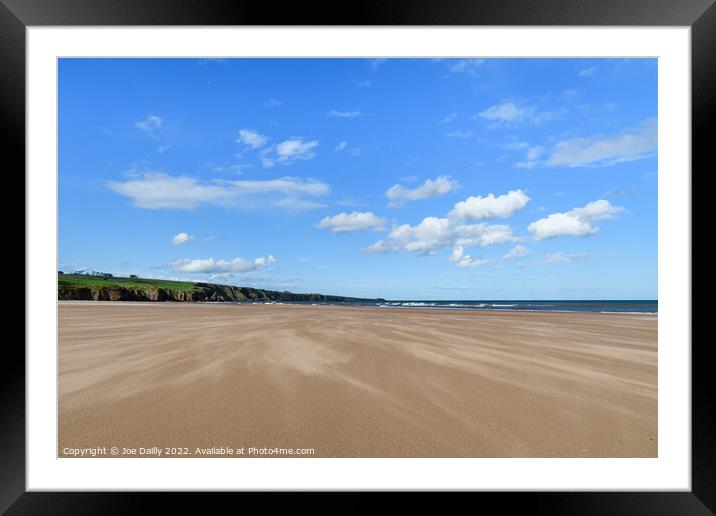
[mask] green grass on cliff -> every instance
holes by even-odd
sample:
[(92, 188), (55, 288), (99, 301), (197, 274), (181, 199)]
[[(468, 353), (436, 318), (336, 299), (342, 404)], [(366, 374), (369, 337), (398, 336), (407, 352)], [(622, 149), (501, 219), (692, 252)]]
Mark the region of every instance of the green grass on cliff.
[(58, 277), (58, 285), (76, 288), (109, 287), (115, 286), (120, 287), (134, 288), (140, 290), (146, 290), (154, 288), (160, 288), (184, 291), (190, 291), (194, 289), (194, 283), (177, 281), (154, 279), (117, 277), (107, 278), (70, 274), (60, 274)]

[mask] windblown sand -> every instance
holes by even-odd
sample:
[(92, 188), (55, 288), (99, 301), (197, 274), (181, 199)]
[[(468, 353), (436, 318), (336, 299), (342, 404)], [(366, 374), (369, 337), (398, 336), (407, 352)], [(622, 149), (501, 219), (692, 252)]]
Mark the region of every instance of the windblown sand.
[(657, 316), (643, 315), (464, 311), (281, 305), (221, 305), (166, 303), (59, 302), (59, 456), (69, 456), (62, 449), (97, 447), (187, 448), (190, 456), (197, 456), (196, 448), (313, 448), (316, 457), (657, 457)]

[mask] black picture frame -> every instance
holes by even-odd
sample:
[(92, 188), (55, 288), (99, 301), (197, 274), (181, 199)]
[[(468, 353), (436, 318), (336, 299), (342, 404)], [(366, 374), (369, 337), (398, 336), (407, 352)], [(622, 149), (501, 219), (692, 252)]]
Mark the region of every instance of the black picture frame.
[[(0, 0), (0, 119), (5, 135), (3, 147), (14, 165), (6, 168), (6, 173), (22, 177), (17, 171), (25, 169), (25, 31), (28, 26), (139, 25), (414, 25), (685, 26), (691, 27), (692, 59), (692, 169), (713, 170), (709, 127), (713, 128), (716, 117), (716, 11), (715, 0), (456, 0), (448, 4), (437, 0), (372, 0), (349, 4), (335, 2), (329, 5), (296, 3), (277, 6), (271, 3), (221, 0)], [(716, 510), (716, 395), (709, 352), (710, 339), (692, 342), (692, 488), (691, 492), (479, 493), (480, 503), (498, 503), (501, 511), (524, 507), (537, 514), (713, 514)], [(160, 502), (166, 510), (173, 503), (187, 511), (196, 507), (205, 513), (217, 500), (222, 503), (235, 494), (183, 493), (53, 493), (25, 492), (25, 355), (19, 339), (6, 337), (0, 370), (0, 511), (9, 514), (129, 514), (146, 512), (147, 498)], [(383, 503), (373, 495), (353, 493), (340, 502), (341, 512), (363, 512)], [(291, 499), (294, 508), (316, 511), (312, 498), (302, 494)], [(429, 508), (428, 500), (420, 499), (421, 507)]]

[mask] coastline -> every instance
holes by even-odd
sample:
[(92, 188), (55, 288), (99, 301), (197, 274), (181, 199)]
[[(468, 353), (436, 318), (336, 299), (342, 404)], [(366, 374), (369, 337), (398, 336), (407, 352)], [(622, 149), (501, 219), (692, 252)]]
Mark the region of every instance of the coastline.
[[(643, 315), (658, 316), (658, 311), (608, 311), (586, 310), (533, 309), (521, 308), (497, 308), (469, 307), (469, 305), (457, 305), (453, 304), (443, 305), (427, 305), (423, 302), (394, 302), (386, 301), (371, 303), (329, 302), (319, 302), (269, 301), (193, 301), (189, 304), (216, 306), (278, 305), (291, 306), (334, 306), (340, 308), (375, 308), (405, 310), (438, 310), (470, 312), (479, 311), (483, 312), (528, 313), (592, 313), (626, 315)], [(97, 305), (122, 305), (153, 306), (176, 303), (176, 301), (149, 301), (103, 300), (75, 300), (58, 300), (58, 304)]]
[(59, 456), (70, 456), (62, 451), (98, 445), (155, 448), (176, 446), (202, 450), (241, 446), (314, 448), (316, 457), (654, 457), (657, 453), (657, 315), (498, 310), (440, 310), (413, 308), (375, 311), (371, 307), (292, 304), (248, 304), (66, 301), (59, 303), (60, 355)]

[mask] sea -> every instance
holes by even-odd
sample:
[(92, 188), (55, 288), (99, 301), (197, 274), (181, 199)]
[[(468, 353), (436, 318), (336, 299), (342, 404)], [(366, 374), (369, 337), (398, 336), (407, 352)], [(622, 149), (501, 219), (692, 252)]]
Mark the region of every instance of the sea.
[(502, 311), (572, 312), (620, 313), (625, 314), (658, 314), (658, 301), (654, 300), (494, 300), (402, 300), (382, 301), (363, 300), (347, 302), (271, 302), (263, 304), (280, 304), (366, 306), (389, 309), (402, 309), (451, 310)]

